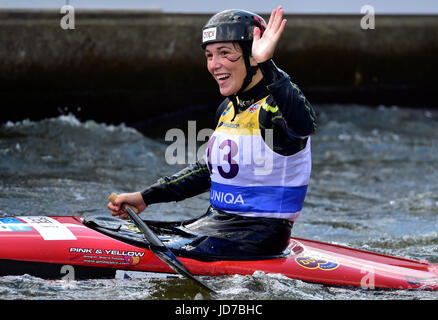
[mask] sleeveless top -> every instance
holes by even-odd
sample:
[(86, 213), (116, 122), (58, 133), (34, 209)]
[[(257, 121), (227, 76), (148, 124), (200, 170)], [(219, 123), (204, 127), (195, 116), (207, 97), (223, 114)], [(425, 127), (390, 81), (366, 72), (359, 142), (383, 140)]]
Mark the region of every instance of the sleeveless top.
[(310, 178), (311, 164), (310, 136), (308, 137), (306, 147), (296, 154), (285, 156), (277, 153), (271, 149), (273, 136), (272, 129), (265, 129), (265, 137), (263, 138), (259, 124), (259, 114), (261, 109), (273, 108), (266, 103), (267, 96), (248, 107), (244, 112), (234, 115), (234, 109), (231, 101), (220, 117), (216, 128), (209, 140), (205, 155), (211, 178), (210, 201), (213, 207), (226, 212), (245, 216), (279, 218), (295, 221), (301, 212)]

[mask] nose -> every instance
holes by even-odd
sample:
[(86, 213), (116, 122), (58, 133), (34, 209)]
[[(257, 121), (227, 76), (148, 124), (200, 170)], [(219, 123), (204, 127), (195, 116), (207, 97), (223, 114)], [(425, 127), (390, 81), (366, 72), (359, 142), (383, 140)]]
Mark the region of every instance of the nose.
[(215, 70), (221, 67), (221, 61), (218, 55), (213, 54), (209, 60), (208, 61), (209, 69), (214, 70)]

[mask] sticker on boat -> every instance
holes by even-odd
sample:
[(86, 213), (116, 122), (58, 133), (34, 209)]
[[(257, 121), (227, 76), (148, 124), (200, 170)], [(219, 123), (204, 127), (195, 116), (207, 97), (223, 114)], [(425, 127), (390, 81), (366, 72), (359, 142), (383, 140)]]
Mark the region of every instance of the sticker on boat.
[(16, 231), (14, 232), (28, 231), (32, 231), (32, 228), (28, 226), (22, 221), (14, 217), (3, 217), (5, 218), (0, 218), (0, 232), (3, 231), (7, 231), (11, 232)]
[(118, 279), (161, 279), (180, 278), (184, 278), (180, 275), (178, 274), (162, 273), (142, 271), (141, 271), (119, 270), (120, 269), (116, 270), (115, 278)]
[(27, 223), (28, 226), (33, 228), (41, 235), (44, 240), (74, 240), (78, 239), (75, 236), (66, 226), (54, 219), (46, 216), (20, 216), (19, 219)]
[(316, 269), (327, 270), (333, 270), (339, 267), (339, 263), (335, 262), (332, 262), (324, 259), (312, 257), (302, 256), (304, 257), (296, 257), (295, 260), (299, 265), (307, 269), (312, 269), (312, 270)]

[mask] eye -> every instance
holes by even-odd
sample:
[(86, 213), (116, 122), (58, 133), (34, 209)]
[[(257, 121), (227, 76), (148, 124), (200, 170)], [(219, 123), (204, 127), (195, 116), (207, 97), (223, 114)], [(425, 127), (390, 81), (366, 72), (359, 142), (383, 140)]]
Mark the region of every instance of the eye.
[(226, 57), (231, 53), (227, 50), (223, 50), (219, 52), (219, 53), (221, 57)]
[(212, 53), (208, 52), (206, 52), (205, 55), (208, 60), (210, 60), (212, 57), (213, 56)]

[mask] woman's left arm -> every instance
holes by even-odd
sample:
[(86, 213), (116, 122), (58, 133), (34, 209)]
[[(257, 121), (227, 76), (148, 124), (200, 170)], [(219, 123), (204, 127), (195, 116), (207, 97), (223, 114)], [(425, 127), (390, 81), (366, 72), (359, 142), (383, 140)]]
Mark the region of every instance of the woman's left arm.
[(259, 66), (264, 76), (268, 91), (270, 92), (275, 103), (274, 109), (278, 106), (277, 116), (279, 116), (286, 122), (287, 128), (292, 131), (295, 136), (304, 137), (312, 135), (317, 130), (316, 116), (311, 104), (303, 94), (296, 84), (292, 83), (289, 76), (284, 72), (276, 67), (273, 61), (271, 59), (259, 65)]
[(291, 82), (289, 76), (285, 73), (277, 68), (272, 60), (275, 49), (284, 30), (287, 20), (283, 18), (283, 8), (280, 6), (272, 11), (267, 27), (262, 36), (260, 29), (255, 26), (253, 35), (252, 56), (257, 62), (269, 90), (276, 104), (272, 109), (278, 106), (279, 112), (279, 116), (284, 119), (288, 128), (297, 136), (305, 137), (314, 133), (316, 129), (316, 119), (315, 114), (311, 105), (304, 96), (299, 88)]

